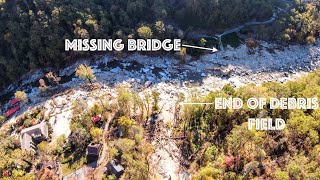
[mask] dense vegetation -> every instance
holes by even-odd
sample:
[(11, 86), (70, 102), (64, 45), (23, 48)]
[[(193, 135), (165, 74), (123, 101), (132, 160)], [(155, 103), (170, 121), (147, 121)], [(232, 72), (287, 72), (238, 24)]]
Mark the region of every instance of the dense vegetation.
[[(83, 38), (118, 38), (151, 37), (167, 38), (178, 37), (182, 38), (186, 31), (205, 28), (212, 32), (254, 19), (267, 19), (272, 13), (273, 1), (258, 0), (214, 0), (210, 1), (204, 0), (197, 1), (193, 0), (174, 1), (166, 0), (136, 0), (132, 1), (124, 0), (121, 1), (117, 0), (103, 1), (97, 0), (92, 1), (82, 0), (78, 1), (74, 0), (65, 0), (61, 1), (51, 0), (42, 1), (38, 0), (26, 1), (18, 0), (14, 1), (2, 0), (0, 2), (0, 74), (1, 78), (0, 83), (0, 87), (2, 87), (10, 82), (15, 80), (24, 73), (36, 68), (47, 67), (60, 67), (67, 64), (71, 60), (87, 54), (79, 53), (64, 52), (64, 39)], [(179, 25), (183, 30), (179, 29)], [(144, 28), (138, 29), (143, 26)]]
[[(313, 110), (287, 110), (279, 109), (271, 110), (267, 108), (261, 110), (244, 108), (237, 110), (217, 110), (211, 105), (206, 106), (198, 105), (187, 105), (184, 109), (180, 120), (176, 128), (176, 135), (186, 137), (180, 143), (185, 158), (191, 160), (190, 168), (195, 179), (250, 179), (254, 178), (287, 180), (288, 179), (320, 179), (320, 153), (319, 138), (320, 128), (319, 109)], [(272, 82), (263, 84), (262, 86), (248, 85), (242, 88), (234, 89), (230, 86), (226, 86), (220, 91), (211, 93), (207, 96), (203, 98), (198, 98), (194, 95), (193, 102), (213, 102), (215, 97), (240, 97), (245, 101), (251, 97), (259, 98), (262, 97), (268, 98), (272, 97), (279, 98), (315, 97), (319, 98), (320, 94), (320, 72), (314, 72), (297, 81), (281, 84)], [(249, 131), (247, 123), (249, 117), (264, 117), (281, 118), (286, 121), (286, 128), (281, 131)]]
[(314, 2), (307, 5), (305, 5), (301, 3), (297, 3), (296, 7), (291, 10), (289, 18), (286, 19), (285, 23), (284, 23), (286, 28), (285, 29), (282, 38), (286, 41), (292, 42), (296, 41), (301, 42), (306, 42), (310, 44), (314, 43), (315, 42), (317, 37), (319, 37), (320, 33), (320, 2), (318, 1), (314, 1)]
[(277, 4), (276, 9), (279, 13), (276, 21), (270, 25), (260, 25), (252, 29), (256, 29), (254, 36), (259, 39), (275, 41), (279, 43), (286, 44), (298, 43), (307, 44), (313, 44), (320, 35), (319, 28), (320, 30), (320, 2), (317, 0), (311, 0), (309, 1), (292, 1), (288, 4), (282, 4), (286, 1), (279, 1)]
[[(21, 150), (21, 146), (19, 138), (16, 138), (15, 133), (19, 132), (23, 129), (37, 124), (41, 122), (44, 117), (44, 111), (43, 107), (38, 107), (33, 109), (28, 112), (26, 112), (16, 119), (16, 123), (2, 128), (0, 135), (0, 143), (1, 141), (0, 152), (1, 157), (0, 164), (0, 179), (9, 179), (8, 177), (11, 173), (11, 177), (15, 179), (34, 179), (34, 174), (28, 172), (33, 168), (42, 163), (35, 160), (35, 153), (31, 151), (25, 151)], [(39, 154), (40, 153), (38, 158), (41, 159), (45, 158), (45, 155), (40, 148)], [(52, 133), (52, 129), (50, 129), (48, 133)], [(53, 156), (49, 157), (52, 158)]]

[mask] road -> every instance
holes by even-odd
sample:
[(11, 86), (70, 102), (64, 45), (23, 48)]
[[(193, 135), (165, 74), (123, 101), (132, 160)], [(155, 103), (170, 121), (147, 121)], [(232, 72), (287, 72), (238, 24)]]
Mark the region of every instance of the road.
[(108, 148), (108, 144), (109, 138), (108, 140), (109, 132), (109, 125), (110, 123), (113, 119), (115, 115), (116, 114), (113, 113), (109, 114), (109, 115), (103, 131), (103, 147), (102, 152), (99, 158), (97, 163), (98, 165), (95, 169), (93, 175), (94, 175), (94, 179), (101, 179), (106, 169), (105, 166), (107, 164), (108, 160), (107, 156)]
[(201, 35), (201, 38), (211, 38), (215, 39), (219, 41), (219, 46), (220, 50), (224, 50), (224, 48), (222, 42), (222, 37), (229, 34), (233, 33), (237, 33), (241, 31), (243, 29), (250, 26), (259, 25), (265, 25), (273, 23), (277, 18), (279, 13), (282, 12), (286, 13), (292, 8), (293, 4), (293, 2), (291, 1), (283, 0), (279, 0), (279, 4), (280, 3), (288, 4), (288, 7), (285, 9), (278, 7), (281, 5), (275, 7), (272, 17), (268, 20), (264, 21), (255, 21), (244, 23), (244, 24), (232, 29), (227, 30), (220, 34), (216, 34), (212, 36), (208, 35)]

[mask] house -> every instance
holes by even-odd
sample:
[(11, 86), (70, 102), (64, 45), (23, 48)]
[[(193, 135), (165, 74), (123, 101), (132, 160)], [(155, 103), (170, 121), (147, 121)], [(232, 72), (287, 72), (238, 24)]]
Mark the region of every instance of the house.
[(36, 146), (41, 142), (47, 139), (48, 139), (48, 126), (45, 121), (41, 122), (41, 123), (31, 127), (23, 129), (21, 132), (21, 146), (22, 150), (26, 150), (28, 151), (32, 150), (35, 151), (37, 147)]
[(16, 112), (19, 110), (20, 110), (20, 106), (19, 104), (20, 100), (16, 98), (15, 98), (11, 100), (10, 100), (9, 104), (11, 105), (8, 107), (12, 109), (9, 109), (9, 110), (5, 112), (5, 115), (7, 118), (11, 116)]
[(7, 118), (11, 116), (16, 112), (19, 110), (20, 110), (20, 106), (18, 105), (14, 107), (5, 112), (5, 115)]
[(100, 154), (102, 147), (101, 149), (101, 144), (96, 144), (93, 142), (92, 142), (87, 146), (86, 155), (87, 163), (90, 164), (94, 162), (97, 162), (98, 158), (99, 158)]
[(91, 121), (94, 123), (96, 123), (102, 120), (101, 115), (96, 115), (98, 116), (91, 117)]
[(117, 163), (117, 160), (112, 160), (108, 162), (106, 166), (107, 168), (107, 174), (112, 174), (119, 178), (122, 174), (123, 174), (124, 170), (123, 166)]
[(20, 100), (16, 98), (15, 98), (11, 100), (10, 101), (10, 105), (13, 106), (20, 102)]
[(87, 158), (90, 159), (95, 159), (99, 157), (101, 149), (101, 144), (96, 144), (93, 142), (91, 142), (88, 146), (86, 152)]

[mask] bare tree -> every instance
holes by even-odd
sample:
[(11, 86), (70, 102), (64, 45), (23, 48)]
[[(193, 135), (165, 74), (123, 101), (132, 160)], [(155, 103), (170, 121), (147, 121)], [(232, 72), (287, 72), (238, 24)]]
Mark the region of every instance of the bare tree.
[(45, 75), (45, 76), (51, 84), (55, 86), (58, 85), (61, 79), (61, 77), (58, 77), (55, 75), (50, 71), (50, 72)]
[(255, 49), (257, 46), (257, 41), (255, 39), (251, 38), (250, 38), (246, 40), (246, 45), (250, 53), (254, 53)]

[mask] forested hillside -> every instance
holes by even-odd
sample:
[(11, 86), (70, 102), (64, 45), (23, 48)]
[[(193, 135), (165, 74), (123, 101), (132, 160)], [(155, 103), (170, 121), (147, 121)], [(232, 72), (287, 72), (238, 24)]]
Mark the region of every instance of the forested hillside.
[(317, 37), (319, 37), (320, 33), (320, 2), (316, 0), (311, 3), (306, 5), (302, 3), (297, 3), (296, 7), (291, 10), (289, 16), (284, 22), (284, 29), (285, 29), (282, 35), (282, 37), (285, 41), (290, 42), (305, 42), (311, 44), (315, 42)]
[[(185, 136), (185, 140), (180, 141), (184, 155), (188, 159), (192, 161), (190, 168), (195, 179), (275, 179), (279, 180), (296, 179), (320, 179), (320, 155), (319, 136), (320, 128), (319, 109), (313, 110), (291, 110), (279, 109), (271, 110), (267, 108), (260, 110), (256, 109), (252, 110), (245, 108), (237, 110), (217, 110), (211, 105), (206, 106), (202, 105), (189, 105), (184, 108), (180, 124), (176, 129), (176, 133), (178, 137)], [(238, 89), (234, 89), (228, 85), (224, 87), (222, 91), (210, 93), (206, 98), (197, 98), (195, 95), (191, 102), (214, 102), (215, 97), (239, 97), (245, 101), (252, 96), (256, 98), (263, 97), (268, 98), (273, 97), (280, 98), (319, 97), (320, 93), (319, 88), (320, 76), (319, 72), (314, 72), (297, 81), (284, 84), (270, 82), (266, 83), (261, 86), (250, 85)], [(281, 118), (286, 121), (286, 128), (281, 131), (249, 131), (247, 122), (249, 117), (262, 117)]]

